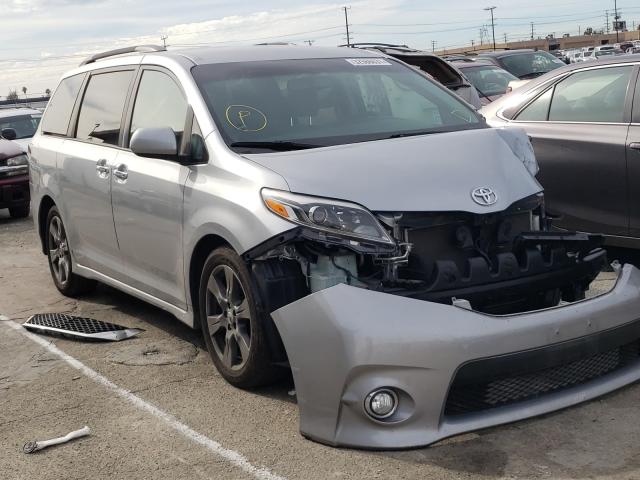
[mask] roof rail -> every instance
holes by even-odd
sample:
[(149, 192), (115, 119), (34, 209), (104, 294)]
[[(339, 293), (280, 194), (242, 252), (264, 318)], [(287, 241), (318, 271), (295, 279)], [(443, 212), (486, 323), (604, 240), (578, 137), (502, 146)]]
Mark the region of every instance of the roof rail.
[(359, 42), (361, 43), (357, 43), (343, 44), (338, 46), (341, 47), (351, 47), (372, 46), (389, 47), (391, 48), (396, 47), (407, 48), (411, 48), (403, 44), (403, 45), (383, 43), (375, 42)]
[(138, 46), (133, 46), (116, 49), (111, 50), (95, 54), (89, 57), (80, 63), (80, 67), (95, 62), (98, 60), (118, 55), (137, 52), (141, 53), (150, 52), (159, 52), (166, 51), (166, 47), (155, 45), (140, 45)]

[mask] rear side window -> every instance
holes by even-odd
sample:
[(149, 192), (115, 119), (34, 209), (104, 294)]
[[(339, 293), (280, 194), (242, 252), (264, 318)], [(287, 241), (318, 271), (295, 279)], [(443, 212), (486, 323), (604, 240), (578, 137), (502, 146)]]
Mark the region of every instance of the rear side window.
[(620, 123), (624, 122), (624, 108), (627, 91), (633, 70), (633, 66), (626, 66), (583, 71), (572, 75), (558, 84), (555, 89), (549, 112), (549, 121), (566, 121), (587, 122)]
[(49, 103), (42, 121), (42, 131), (45, 133), (61, 135), (66, 135), (68, 128), (73, 108), (84, 78), (84, 74), (64, 78), (59, 85)]
[(93, 75), (90, 79), (80, 109), (76, 134), (76, 138), (105, 144), (118, 145), (121, 126), (122, 116), (129, 88), (134, 75), (134, 71), (121, 71)]
[(130, 132), (131, 136), (138, 128), (170, 127), (176, 135), (176, 142), (180, 144), (184, 129), (188, 105), (181, 90), (171, 77), (164, 73), (153, 70), (145, 70), (142, 76), (135, 103)]

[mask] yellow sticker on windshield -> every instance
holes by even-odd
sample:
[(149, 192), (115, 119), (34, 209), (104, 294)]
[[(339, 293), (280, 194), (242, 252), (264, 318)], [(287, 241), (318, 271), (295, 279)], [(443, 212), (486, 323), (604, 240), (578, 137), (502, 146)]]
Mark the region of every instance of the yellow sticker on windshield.
[(226, 108), (225, 115), (226, 119), (229, 124), (238, 130), (245, 132), (256, 132), (264, 129), (267, 125), (267, 118), (265, 114), (256, 108), (244, 105), (231, 105)]

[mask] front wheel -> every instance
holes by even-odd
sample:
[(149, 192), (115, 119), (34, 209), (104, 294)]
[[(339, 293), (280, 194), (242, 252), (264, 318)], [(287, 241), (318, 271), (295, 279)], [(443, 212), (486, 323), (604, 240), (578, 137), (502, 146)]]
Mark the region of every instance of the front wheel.
[(64, 225), (57, 207), (52, 207), (49, 211), (47, 218), (46, 239), (47, 253), (50, 270), (54, 283), (59, 291), (66, 296), (74, 297), (83, 293), (87, 293), (95, 288), (97, 282), (76, 275), (72, 270), (72, 262), (70, 249)]
[(244, 262), (232, 249), (224, 247), (213, 251), (206, 260), (201, 274), (199, 294), (199, 311), (202, 329), (208, 350), (218, 371), (230, 383), (243, 389), (272, 383), (280, 375), (280, 369), (272, 364), (263, 321), (251, 285), (250, 274)]

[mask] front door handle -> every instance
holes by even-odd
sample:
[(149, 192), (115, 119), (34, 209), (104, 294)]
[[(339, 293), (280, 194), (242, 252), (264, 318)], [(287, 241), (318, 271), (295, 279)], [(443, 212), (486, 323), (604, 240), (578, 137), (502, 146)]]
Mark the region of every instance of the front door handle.
[(128, 169), (126, 165), (125, 164), (121, 164), (117, 166), (117, 167), (113, 172), (114, 177), (116, 177), (116, 181), (120, 183), (125, 183), (128, 177)]
[(634, 142), (630, 144), (629, 143), (629, 148), (631, 149), (640, 151), (640, 142)]
[(96, 162), (96, 169), (98, 177), (105, 179), (109, 177), (110, 169), (107, 165), (107, 160), (105, 159), (101, 159)]

